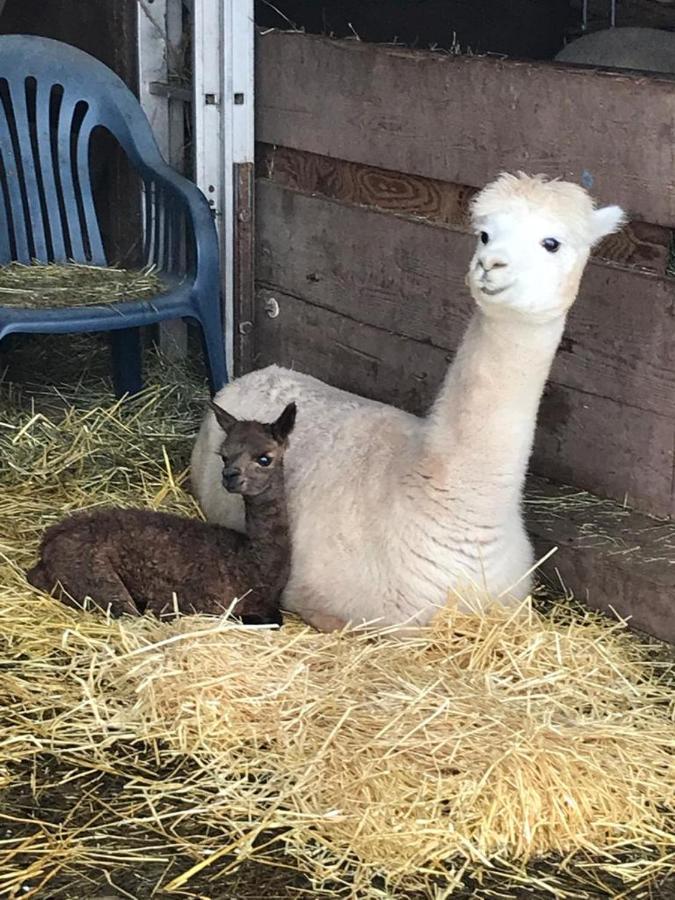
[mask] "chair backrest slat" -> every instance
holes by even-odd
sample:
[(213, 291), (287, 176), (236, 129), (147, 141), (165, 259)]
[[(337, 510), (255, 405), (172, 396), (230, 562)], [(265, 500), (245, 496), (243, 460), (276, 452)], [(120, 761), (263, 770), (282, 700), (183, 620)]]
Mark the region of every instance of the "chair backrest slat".
[(79, 174), (79, 186), (81, 202), (79, 209), (81, 216), (81, 230), (86, 236), (88, 247), (88, 259), (94, 265), (106, 265), (106, 257), (101, 238), (91, 185), (89, 157), (89, 145), (93, 128), (87, 123), (93, 118), (88, 110), (77, 135), (76, 154), (76, 169)]
[(49, 257), (48, 248), (48, 225), (45, 220), (44, 209), (44, 195), (42, 189), (42, 175), (39, 165), (40, 154), (36, 130), (35, 79), (26, 79), (22, 82), (17, 79), (9, 87), (8, 97), (13, 116), (13, 127), (16, 140), (17, 166), (27, 214), (27, 234), (31, 259), (47, 261)]
[(16, 137), (13, 133), (8, 115), (8, 103), (5, 99), (4, 85), (0, 81), (0, 151), (2, 155), (5, 183), (6, 216), (10, 243), (12, 247), (12, 258), (24, 263), (31, 263), (31, 253), (29, 241), (29, 225), (20, 169), (21, 164), (16, 152)]
[(83, 263), (87, 260), (84, 238), (80, 225), (78, 206), (80, 202), (78, 173), (74, 168), (71, 144), (74, 138), (74, 130), (77, 125), (78, 108), (79, 100), (73, 94), (65, 93), (59, 111), (57, 130), (57, 164), (58, 178), (65, 216), (65, 220), (69, 241), (71, 258)]
[(0, 151), (0, 265), (5, 264), (13, 259), (14, 257), (10, 241), (10, 223), (8, 215), (9, 200), (5, 175), (4, 170), (4, 160)]
[(57, 263), (67, 262), (70, 258), (68, 235), (65, 225), (65, 213), (62, 209), (62, 199), (59, 195), (57, 176), (58, 169), (56, 137), (51, 126), (52, 120), (56, 121), (56, 112), (60, 103), (62, 89), (46, 82), (38, 82), (36, 89), (36, 129), (43, 189), (51, 246), (50, 258)]
[(170, 242), (172, 222), (171, 212), (171, 208), (167, 201), (166, 196), (163, 196), (162, 209), (162, 224), (163, 228), (162, 237), (162, 266), (169, 272), (171, 267), (170, 256)]
[(144, 209), (144, 260), (146, 265), (152, 265), (154, 261), (154, 243), (155, 239), (154, 228), (155, 221), (154, 210), (156, 187), (154, 181), (144, 181), (145, 188), (143, 201)]

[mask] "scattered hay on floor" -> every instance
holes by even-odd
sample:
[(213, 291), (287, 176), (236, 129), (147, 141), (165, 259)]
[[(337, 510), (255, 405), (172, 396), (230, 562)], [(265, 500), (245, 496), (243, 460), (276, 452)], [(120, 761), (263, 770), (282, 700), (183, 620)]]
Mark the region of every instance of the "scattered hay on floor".
[(669, 713), (670, 691), (654, 683), (634, 647), (600, 620), (545, 620), (532, 611), (526, 619), (497, 611), (483, 617), (447, 615), (419, 639), (370, 638), (364, 635), (318, 636), (297, 625), (279, 634), (261, 632), (243, 637), (231, 630), (188, 637), (118, 659), (137, 697), (131, 714), (145, 735), (160, 741), (168, 733), (181, 751), (206, 758), (213, 774), (227, 789), (231, 819), (246, 825), (229, 845), (229, 852), (250, 853), (251, 828), (283, 828), (285, 849), (322, 881), (347, 877), (365, 888), (377, 874), (390, 886), (428, 888), (433, 874), (460, 882), (468, 867), (529, 861), (550, 852), (564, 857), (576, 851), (618, 859), (621, 848), (646, 843), (675, 850), (665, 809), (675, 805), (674, 732)]
[(28, 309), (32, 308), (92, 306), (105, 306), (114, 302), (152, 298), (163, 292), (165, 287), (153, 268), (130, 270), (113, 267), (103, 267), (80, 264), (38, 264), (26, 265), (15, 262), (0, 268), (0, 306)]
[[(437, 900), (470, 883), (476, 892), (498, 874), (504, 884), (526, 884), (545, 896), (580, 898), (605, 889), (612, 896), (675, 872), (675, 708), (672, 667), (658, 661), (650, 646), (596, 614), (575, 612), (563, 605), (546, 617), (528, 607), (520, 615), (496, 610), (477, 618), (446, 611), (422, 634), (398, 638), (361, 633), (318, 635), (294, 620), (280, 630), (239, 628), (217, 619), (194, 617), (167, 624), (148, 619), (107, 621), (102, 615), (73, 611), (33, 592), (22, 579), (43, 526), (73, 508), (111, 503), (159, 507), (197, 515), (195, 504), (183, 489), (187, 458), (203, 395), (172, 384), (118, 405), (88, 397), (88, 406), (52, 418), (6, 401), (0, 436), (3, 469), (0, 520), (0, 804), (11, 833), (0, 842), (0, 897), (29, 887), (23, 896), (40, 896), (56, 874), (163, 860), (182, 852), (191, 859), (163, 888), (188, 891), (193, 880), (211, 872), (222, 879), (248, 858), (279, 862), (279, 853), (312, 878), (316, 890), (343, 896), (390, 897), (411, 888)], [(54, 787), (43, 770), (45, 757), (55, 760), (76, 798), (57, 818), (28, 819), (12, 812), (11, 799), (21, 773), (30, 772), (27, 789), (39, 801)], [(105, 794), (100, 786), (111, 777), (119, 787)]]

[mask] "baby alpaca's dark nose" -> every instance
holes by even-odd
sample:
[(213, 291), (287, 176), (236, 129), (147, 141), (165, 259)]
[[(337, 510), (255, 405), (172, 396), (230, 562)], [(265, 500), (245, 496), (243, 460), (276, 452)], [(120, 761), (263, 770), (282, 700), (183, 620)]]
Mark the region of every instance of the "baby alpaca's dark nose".
[(229, 491), (235, 490), (240, 483), (241, 477), (240, 471), (235, 469), (227, 469), (223, 470), (222, 481), (225, 488)]

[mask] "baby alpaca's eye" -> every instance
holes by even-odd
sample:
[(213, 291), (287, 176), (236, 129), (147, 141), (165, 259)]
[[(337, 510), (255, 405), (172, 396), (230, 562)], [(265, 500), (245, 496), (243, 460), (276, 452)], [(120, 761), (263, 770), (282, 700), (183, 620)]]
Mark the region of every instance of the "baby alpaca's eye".
[(553, 253), (557, 252), (560, 246), (560, 242), (556, 239), (552, 238), (547, 238), (542, 240), (541, 244), (548, 252)]
[(272, 458), (266, 455), (262, 455), (257, 458), (256, 462), (263, 467), (267, 467), (272, 463)]
[(487, 244), (489, 240), (489, 236), (487, 232), (485, 231), (481, 231), (480, 236), (481, 242), (485, 245)]

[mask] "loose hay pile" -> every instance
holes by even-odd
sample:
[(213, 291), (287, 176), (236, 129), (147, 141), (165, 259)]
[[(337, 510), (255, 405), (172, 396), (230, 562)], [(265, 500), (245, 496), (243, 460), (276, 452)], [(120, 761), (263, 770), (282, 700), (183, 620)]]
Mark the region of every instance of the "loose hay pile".
[(113, 302), (144, 299), (156, 296), (166, 290), (154, 269), (130, 270), (114, 267), (103, 267), (80, 264), (40, 264), (26, 265), (15, 262), (0, 267), (0, 306), (19, 308), (57, 308), (83, 306), (105, 306)]
[[(179, 850), (192, 859), (164, 879), (164, 889), (187, 889), (207, 872), (223, 877), (250, 856), (272, 863), (281, 851), (321, 889), (368, 897), (390, 897), (407, 887), (439, 899), (466, 884), (480, 897), (478, 883), (522, 884), (534, 886), (538, 896), (584, 897), (598, 890), (613, 895), (675, 871), (675, 708), (672, 670), (655, 659), (653, 650), (602, 618), (563, 606), (547, 617), (531, 610), (522, 616), (496, 611), (479, 619), (445, 612), (423, 636), (318, 635), (294, 621), (280, 631), (235, 628), (216, 620), (193, 618), (170, 624), (144, 620), (107, 621), (99, 615), (75, 612), (31, 592), (22, 577), (43, 526), (69, 509), (108, 503), (143, 504), (196, 514), (194, 503), (182, 488), (184, 469), (200, 402), (179, 380), (124, 404), (106, 405), (91, 395), (83, 408), (48, 418), (6, 392), (0, 438), (2, 460), (0, 631), (0, 788), (10, 798), (22, 773), (29, 771), (38, 798), (50, 791), (43, 760), (52, 757), (80, 793), (61, 817), (26, 823), (0, 798), (11, 832), (0, 844), (0, 897), (27, 885), (34, 897), (65, 871), (141, 865), (148, 858), (170, 859)], [(118, 778), (118, 791), (101, 795), (102, 778)]]

